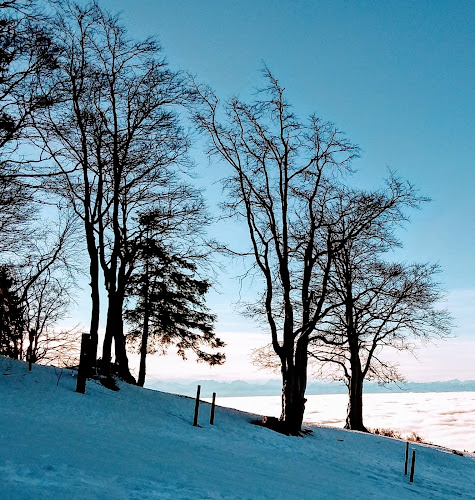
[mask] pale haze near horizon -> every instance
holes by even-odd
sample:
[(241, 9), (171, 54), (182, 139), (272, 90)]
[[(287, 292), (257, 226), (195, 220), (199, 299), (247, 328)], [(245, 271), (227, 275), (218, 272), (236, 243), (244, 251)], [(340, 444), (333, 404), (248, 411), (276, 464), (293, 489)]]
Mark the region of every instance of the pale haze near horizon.
[[(100, 2), (113, 12), (122, 11), (122, 20), (134, 37), (158, 36), (171, 67), (188, 71), (212, 87), (223, 100), (234, 94), (246, 97), (262, 83), (259, 73), (264, 61), (286, 89), (288, 99), (302, 118), (314, 111), (324, 119), (332, 121), (363, 149), (362, 158), (354, 164), (357, 171), (352, 180), (356, 186), (379, 187), (389, 167), (413, 183), (433, 201), (411, 215), (411, 222), (400, 235), (405, 247), (394, 256), (406, 261), (438, 262), (444, 271), (438, 278), (448, 292), (445, 304), (454, 316), (453, 338), (425, 347), (418, 352), (418, 360), (407, 354), (388, 354), (388, 359), (399, 362), (403, 373), (410, 381), (475, 380), (475, 275), (473, 261), (475, 238), (474, 164), (473, 33), (471, 25), (475, 12), (475, 3), (466, 1), (374, 3), (370, 2), (216, 2), (137, 0), (133, 5), (123, 0)], [(185, 364), (174, 355), (148, 357), (148, 376), (161, 378), (268, 379), (279, 375), (258, 370), (249, 363), (250, 350), (269, 343), (269, 338), (255, 323), (239, 315), (235, 304), (243, 293), (235, 277), (245, 269), (234, 263), (228, 273), (218, 275), (216, 290), (209, 295), (208, 306), (218, 315), (217, 332), (229, 344), (225, 350), (228, 360), (224, 366), (212, 368), (194, 362), (193, 357)], [(215, 182), (227, 173), (227, 166), (217, 161), (209, 162), (203, 154), (203, 141), (196, 136), (192, 155), (197, 164), (198, 184), (203, 187), (211, 212), (217, 213), (216, 205), (222, 198), (220, 187)], [(84, 293), (72, 315), (72, 320), (87, 325), (89, 312), (88, 291), (84, 286)], [(228, 242), (247, 237), (245, 227), (217, 225), (219, 236)]]

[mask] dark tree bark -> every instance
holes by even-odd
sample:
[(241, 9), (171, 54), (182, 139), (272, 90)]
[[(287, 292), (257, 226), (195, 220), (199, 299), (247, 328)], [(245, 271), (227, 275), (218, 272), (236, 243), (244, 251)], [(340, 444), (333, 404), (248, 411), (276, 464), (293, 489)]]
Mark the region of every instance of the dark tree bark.
[(364, 380), (357, 346), (353, 346), (351, 349), (350, 360), (351, 370), (351, 374), (347, 382), (349, 394), (347, 413), (345, 428), (360, 431), (367, 432), (367, 430), (363, 423), (363, 386)]
[(123, 313), (123, 303), (124, 299), (123, 292), (113, 291), (109, 291), (108, 300), (107, 320), (103, 348), (103, 372), (110, 375), (110, 366), (112, 343), (114, 340), (114, 347), (117, 373), (120, 378), (129, 383), (135, 384), (135, 379), (131, 374), (129, 368), (128, 360), (122, 315)]
[[(90, 280), (89, 284), (91, 292), (91, 310), (90, 327), (89, 331), (90, 335), (90, 339), (87, 345), (88, 349), (87, 357), (89, 361), (88, 365), (92, 372), (96, 371), (98, 343), (98, 335), (100, 315), (99, 267), (99, 260), (94, 231), (94, 224), (91, 220), (90, 214), (91, 200), (89, 194), (90, 190), (86, 180), (84, 192), (84, 215), (83, 219), (86, 238), (87, 251), (89, 256), (89, 270)], [(87, 179), (87, 173), (85, 173), (85, 179)], [(87, 374), (92, 375), (93, 373)]]
[(90, 340), (88, 344), (89, 351), (88, 354), (88, 358), (90, 361), (89, 365), (93, 373), (96, 369), (98, 345), (99, 340), (98, 335), (100, 315), (100, 306), (99, 283), (99, 276), (98, 261), (94, 262), (91, 258), (90, 267), (90, 274), (91, 282), (90, 280), (91, 296), (91, 316), (89, 332), (90, 332)]
[(146, 363), (147, 349), (149, 338), (149, 331), (150, 309), (147, 301), (144, 308), (144, 314), (142, 335), (140, 349), (140, 357), (139, 374), (138, 378), (137, 383), (140, 387), (144, 386), (146, 374)]
[[(143, 302), (143, 323), (140, 344), (140, 354), (139, 375), (137, 381), (137, 386), (143, 387), (145, 382), (146, 372), (146, 360), (149, 337), (149, 330), (151, 310), (150, 297), (150, 275), (149, 258), (145, 258), (144, 267), (144, 280), (142, 296)], [(150, 238), (150, 232), (147, 230), (147, 238)]]
[[(350, 372), (347, 381), (349, 396), (346, 421), (345, 428), (353, 430), (364, 431), (368, 431), (363, 424), (363, 383), (364, 379), (361, 365), (358, 341), (359, 341), (355, 328), (353, 287), (353, 283), (351, 266), (347, 265), (344, 269), (342, 273), (345, 279), (346, 290), (345, 301), (345, 315), (350, 363)], [(345, 248), (341, 253), (345, 255)]]
[(308, 359), (307, 352), (307, 342), (301, 340), (295, 351), (295, 363), (292, 362), (290, 356), (287, 357), (287, 361), (282, 369), (282, 410), (280, 420), (285, 422), (287, 430), (289, 434), (298, 435), (300, 431), (303, 421), (306, 401), (305, 394), (307, 383), (307, 363)]

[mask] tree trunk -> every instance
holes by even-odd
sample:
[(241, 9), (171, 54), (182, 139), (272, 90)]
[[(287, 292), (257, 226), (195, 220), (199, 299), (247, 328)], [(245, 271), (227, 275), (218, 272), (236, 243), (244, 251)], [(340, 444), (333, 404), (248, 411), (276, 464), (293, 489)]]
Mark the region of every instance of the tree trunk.
[(146, 361), (147, 349), (149, 330), (149, 311), (146, 310), (145, 312), (143, 329), (142, 334), (140, 354), (140, 363), (139, 374), (137, 384), (138, 386), (142, 387), (144, 386), (146, 371)]
[(352, 289), (352, 277), (350, 269), (345, 269), (346, 298), (346, 323), (348, 343), (350, 352), (350, 362), (351, 374), (348, 381), (349, 398), (345, 428), (359, 431), (368, 432), (363, 423), (363, 382), (364, 380), (359, 353), (359, 338), (355, 327), (354, 310), (354, 303)]
[(300, 435), (303, 421), (306, 400), (305, 395), (307, 380), (307, 346), (305, 342), (299, 342), (296, 347), (295, 365), (291, 354), (282, 366), (283, 385), (282, 390), (282, 412), (279, 420), (284, 421), (285, 431), (291, 435)]
[(280, 420), (284, 422), (286, 432), (291, 435), (300, 435), (304, 413), (306, 400), (304, 396), (304, 391), (300, 390), (298, 378), (294, 375), (290, 377), (288, 373), (283, 376), (282, 401), (282, 412)]
[(364, 380), (361, 368), (361, 364), (358, 353), (352, 351), (351, 356), (351, 375), (348, 382), (349, 398), (345, 428), (359, 431), (368, 432), (363, 423), (363, 382)]
[(106, 375), (110, 374), (111, 353), (112, 347), (112, 340), (114, 340), (115, 353), (115, 357), (117, 365), (118, 376), (128, 383), (135, 384), (135, 379), (131, 374), (129, 369), (126, 348), (122, 316), (123, 294), (117, 291), (110, 291), (108, 298), (108, 308), (106, 328), (103, 349), (103, 369)]
[(128, 362), (128, 358), (126, 348), (126, 339), (124, 334), (123, 315), (123, 311), (124, 293), (117, 292), (116, 298), (115, 313), (116, 314), (115, 321), (114, 340), (115, 338), (115, 353), (119, 378), (131, 384), (136, 384), (135, 378), (131, 375)]
[(114, 312), (113, 301), (109, 292), (107, 318), (105, 334), (103, 343), (103, 347), (101, 369), (102, 373), (106, 375), (110, 375), (110, 369), (112, 354), (112, 343), (114, 336), (113, 329), (114, 331), (113, 322)]
[(106, 375), (110, 375), (111, 371), (112, 353), (112, 346), (117, 328), (117, 308), (116, 301), (117, 299), (115, 290), (109, 290), (108, 297), (108, 305), (105, 334), (103, 344), (102, 367), (102, 372)]
[(140, 387), (144, 386), (146, 371), (146, 364), (147, 348), (149, 332), (150, 307), (149, 298), (149, 272), (148, 259), (145, 265), (145, 275), (144, 298), (144, 318), (142, 334), (140, 354), (140, 363), (139, 374), (137, 383)]
[(130, 384), (137, 384), (135, 379), (130, 372), (126, 350), (126, 341), (125, 337), (123, 333), (123, 325), (121, 320), (119, 327), (114, 334), (115, 344), (116, 361), (117, 365), (118, 375), (121, 379)]
[(91, 310), (90, 333), (90, 339), (88, 343), (88, 351), (87, 355), (89, 368), (93, 371), (95, 370), (97, 363), (98, 337), (100, 310), (99, 279), (99, 275), (97, 254), (96, 253), (95, 263), (91, 258), (90, 267), (90, 271), (91, 283), (90, 281), (92, 306)]
[[(86, 241), (89, 258), (91, 301), (90, 339), (88, 346), (87, 356), (88, 360), (87, 364), (91, 372), (95, 370), (97, 363), (98, 335), (100, 311), (99, 276), (99, 260), (94, 231), (94, 226), (89, 217), (89, 207), (85, 201), (84, 207), (86, 215), (84, 219), (84, 226), (86, 237)], [(85, 376), (92, 376), (93, 373), (89, 373)], [(85, 197), (89, 200), (89, 196)]]

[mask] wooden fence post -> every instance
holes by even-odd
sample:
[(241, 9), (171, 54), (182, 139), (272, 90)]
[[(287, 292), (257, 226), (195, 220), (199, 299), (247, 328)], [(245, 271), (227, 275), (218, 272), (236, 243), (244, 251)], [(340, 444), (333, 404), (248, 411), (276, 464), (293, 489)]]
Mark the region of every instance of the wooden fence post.
[(214, 391), (213, 394), (212, 403), (211, 407), (210, 424), (213, 425), (214, 425), (215, 407), (216, 394)]
[(406, 441), (405, 452), (405, 459), (404, 474), (407, 475), (408, 473), (408, 465), (409, 447), (409, 442)]
[(200, 385), (198, 385), (197, 388), (197, 392), (195, 404), (194, 417), (193, 426), (198, 427), (198, 419), (199, 407), (200, 389)]
[(82, 334), (81, 348), (80, 355), (80, 359), (77, 378), (76, 391), (78, 393), (84, 394), (86, 387), (86, 379), (89, 372), (88, 361), (88, 351), (90, 336), (89, 334)]
[(34, 330), (30, 330), (29, 335), (29, 345), (27, 350), (28, 368), (29, 371), (32, 371), (33, 348), (34, 336)]
[(412, 483), (414, 479), (415, 463), (416, 456), (416, 452), (417, 451), (413, 450), (412, 457), (411, 469), (410, 476), (410, 483)]

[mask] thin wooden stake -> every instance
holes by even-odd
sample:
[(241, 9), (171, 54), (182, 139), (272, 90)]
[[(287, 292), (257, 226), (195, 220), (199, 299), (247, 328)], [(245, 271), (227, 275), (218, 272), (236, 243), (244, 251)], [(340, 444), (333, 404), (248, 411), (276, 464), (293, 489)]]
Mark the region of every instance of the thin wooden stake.
[(90, 336), (89, 334), (82, 334), (81, 348), (79, 365), (77, 378), (76, 391), (78, 393), (85, 394), (87, 374), (89, 373), (88, 360), (88, 351)]
[(416, 452), (417, 451), (413, 450), (412, 457), (411, 469), (410, 476), (410, 483), (412, 483), (414, 479), (415, 463), (416, 456)]
[(211, 408), (210, 421), (210, 425), (214, 425), (215, 407), (216, 394), (217, 393), (213, 392), (212, 403)]
[(198, 385), (197, 388), (197, 392), (195, 405), (194, 416), (193, 426), (198, 427), (198, 417), (199, 409), (200, 389), (200, 385)]
[(409, 442), (406, 441), (405, 453), (405, 457), (404, 474), (407, 475), (408, 473), (408, 466), (409, 448)]

